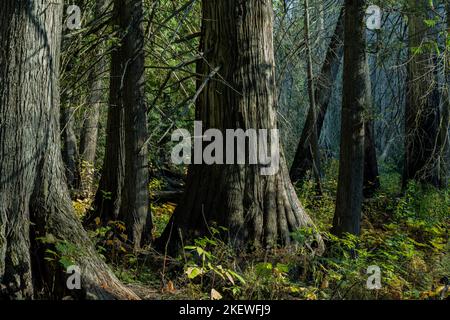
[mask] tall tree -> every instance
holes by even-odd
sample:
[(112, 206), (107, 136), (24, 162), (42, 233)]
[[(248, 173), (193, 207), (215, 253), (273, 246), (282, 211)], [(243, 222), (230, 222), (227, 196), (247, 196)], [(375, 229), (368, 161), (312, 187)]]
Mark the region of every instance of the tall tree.
[(55, 249), (55, 243), (64, 243), (78, 248), (72, 257), (73, 261), (81, 270), (82, 292), (72, 293), (101, 298), (137, 298), (134, 294), (121, 284), (98, 255), (72, 208), (64, 175), (59, 138), (59, 55), (62, 19), (62, 0), (35, 1), (25, 0), (5, 0), (0, 3), (0, 61), (0, 167), (0, 276), (1, 298), (19, 299), (43, 296), (60, 297), (72, 294), (65, 288), (65, 270), (58, 264), (45, 259), (47, 249)]
[(121, 216), (125, 219), (128, 232), (129, 239), (136, 247), (151, 242), (152, 223), (149, 209), (149, 194), (148, 189), (149, 177), (147, 141), (148, 137), (147, 122), (147, 113), (145, 93), (145, 80), (144, 76), (145, 70), (144, 40), (143, 21), (143, 9), (142, 0), (116, 0), (116, 8), (119, 19), (120, 28), (124, 32), (121, 45), (123, 76), (123, 99), (125, 134), (125, 167), (124, 188), (122, 193)]
[[(440, 128), (438, 145), (440, 153), (439, 180), (440, 188), (445, 188), (449, 185), (450, 171), (450, 139), (449, 135), (450, 119), (450, 47), (447, 41), (444, 40), (446, 47), (444, 51), (444, 74), (445, 76), (442, 95), (441, 111)], [(450, 2), (447, 2), (446, 8), (447, 28), (444, 39), (450, 39)]]
[(312, 167), (316, 182), (316, 188), (319, 194), (322, 194), (321, 179), (321, 171), (320, 156), (319, 139), (317, 129), (316, 101), (315, 92), (315, 86), (313, 69), (312, 52), (310, 42), (310, 16), (309, 11), (310, 9), (308, 0), (304, 0), (304, 8), (305, 12), (304, 16), (305, 40), (307, 55), (307, 69), (308, 91), (311, 115), (311, 119), (312, 127), (309, 133), (308, 141), (310, 157), (312, 160)]
[[(93, 216), (98, 216), (104, 224), (111, 220), (118, 220), (120, 209), (125, 167), (124, 143), (123, 110), (121, 94), (121, 81), (122, 75), (120, 47), (115, 45), (111, 50), (110, 75), (109, 95), (106, 134), (106, 143), (105, 152), (99, 185), (95, 197), (93, 206), (95, 211)], [(116, 14), (113, 20), (116, 21)]]
[(409, 36), (409, 48), (410, 56), (408, 64), (408, 90), (405, 114), (405, 147), (404, 188), (408, 181), (413, 179), (439, 187), (438, 169), (439, 165), (439, 152), (437, 152), (437, 146), (439, 127), (439, 100), (437, 92), (437, 85), (433, 53), (430, 44), (431, 37), (428, 36), (430, 29), (425, 22), (430, 12), (429, 3), (419, 0), (409, 0), (410, 15), (408, 20)]
[(365, 0), (345, 0), (345, 25), (344, 48), (344, 73), (341, 130), (340, 163), (336, 207), (333, 223), (333, 232), (338, 235), (345, 233), (359, 234), (363, 193), (365, 132), (364, 127), (364, 115), (367, 110), (371, 100), (369, 77), (367, 75), (366, 33), (365, 22)]
[[(315, 92), (316, 112), (310, 107), (306, 120), (290, 171), (290, 177), (293, 182), (301, 181), (305, 178), (307, 171), (312, 169), (313, 161), (309, 139), (313, 135), (312, 131), (315, 126), (317, 129), (317, 136), (320, 136), (331, 96), (334, 84), (337, 78), (341, 61), (343, 54), (344, 22), (344, 12), (342, 8), (337, 23), (332, 39), (329, 44), (324, 62), (319, 76), (316, 82)], [(312, 121), (316, 117), (316, 124)]]
[[(98, 129), (100, 114), (100, 108), (102, 104), (104, 95), (103, 93), (104, 85), (104, 80), (107, 69), (107, 57), (105, 54), (105, 49), (104, 40), (100, 40), (94, 49), (93, 59), (95, 63), (90, 71), (89, 78), (89, 85), (90, 91), (88, 99), (87, 108), (80, 137), (80, 156), (82, 160), (92, 165), (94, 165), (96, 153), (98, 134)], [(94, 19), (100, 20), (105, 14), (110, 2), (107, 0), (97, 0), (95, 6)]]
[[(198, 82), (199, 96), (197, 102), (196, 119), (202, 121), (204, 129), (218, 129), (225, 136), (226, 129), (263, 129), (272, 130), (277, 129), (275, 69), (272, 32), (273, 32), (273, 15), (272, 0), (204, 0), (202, 10), (203, 18), (201, 48), (205, 59), (197, 65), (197, 73), (204, 75)], [(225, 164), (217, 163), (210, 165), (204, 163), (190, 165), (187, 181), (186, 191), (158, 243), (159, 248), (175, 252), (183, 242), (196, 236), (208, 234), (212, 225), (227, 227), (227, 237), (231, 244), (237, 247), (252, 246), (260, 246), (269, 247), (277, 244), (289, 244), (291, 240), (291, 233), (303, 227), (313, 227), (313, 223), (302, 207), (290, 181), (284, 157), (281, 151), (279, 171), (272, 175), (260, 175), (261, 165), (247, 164)], [(318, 235), (315, 246), (323, 247)], [(235, 145), (231, 137), (225, 144)], [(271, 151), (277, 151), (272, 144)]]
[(372, 93), (371, 84), (370, 71), (368, 61), (366, 58), (366, 68), (365, 72), (367, 89), (370, 94), (366, 103), (366, 109), (364, 117), (365, 119), (364, 130), (365, 134), (364, 141), (364, 166), (363, 189), (364, 198), (372, 198), (380, 186), (379, 172), (375, 140), (374, 118), (371, 91)]

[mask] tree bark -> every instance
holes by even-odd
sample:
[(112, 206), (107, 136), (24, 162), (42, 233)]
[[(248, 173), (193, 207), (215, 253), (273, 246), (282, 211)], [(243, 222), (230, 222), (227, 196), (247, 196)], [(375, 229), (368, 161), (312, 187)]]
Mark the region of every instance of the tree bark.
[(320, 154), (319, 141), (317, 129), (316, 103), (315, 90), (315, 86), (313, 70), (312, 53), (310, 43), (310, 25), (309, 4), (308, 0), (304, 0), (305, 19), (304, 20), (306, 50), (307, 52), (307, 68), (308, 90), (310, 106), (311, 118), (312, 127), (308, 139), (309, 151), (312, 162), (312, 168), (316, 182), (316, 187), (318, 194), (322, 195), (321, 178), (321, 171)]
[(360, 225), (363, 194), (364, 162), (364, 126), (364, 114), (370, 102), (370, 86), (367, 75), (366, 34), (364, 21), (365, 15), (365, 0), (345, 0), (345, 9), (344, 72), (341, 131), (340, 164), (335, 216), (334, 216), (332, 232), (339, 236), (345, 233), (349, 233), (357, 235), (360, 233)]
[[(105, 45), (101, 42), (95, 50), (93, 58), (96, 62), (91, 71), (89, 77), (89, 87), (91, 90), (88, 100), (88, 109), (86, 113), (80, 138), (80, 155), (82, 160), (85, 161), (91, 165), (95, 164), (98, 134), (98, 129), (100, 114), (100, 108), (103, 101), (103, 87), (107, 64), (107, 58), (104, 53)], [(96, 3), (95, 14), (95, 18), (100, 18), (105, 12), (108, 6), (108, 0), (97, 0)]]
[[(276, 111), (276, 99), (275, 68), (273, 45), (273, 15), (272, 0), (203, 0), (203, 19), (201, 47), (205, 60), (197, 65), (198, 73), (205, 76), (198, 80), (198, 88), (204, 87), (197, 100), (196, 119), (201, 121), (205, 129), (217, 129), (225, 135), (226, 129), (266, 129), (271, 130), (277, 128)], [(241, 164), (192, 164), (189, 169), (185, 194), (182, 198), (162, 236), (157, 240), (157, 247), (170, 253), (175, 254), (182, 244), (198, 236), (211, 236), (211, 226), (221, 226), (227, 229), (224, 235), (232, 246), (241, 249), (245, 247), (272, 247), (278, 244), (286, 245), (292, 243), (291, 233), (303, 228), (314, 228), (313, 223), (301, 205), (289, 178), (284, 156), (280, 151), (280, 170), (272, 175), (260, 175), (261, 165)], [(322, 250), (322, 240), (313, 230), (315, 247)], [(215, 78), (207, 81), (214, 70), (219, 70)]]
[[(109, 96), (106, 135), (106, 146), (105, 153), (99, 186), (95, 196), (93, 207), (94, 207), (92, 218), (98, 216), (104, 225), (112, 220), (118, 220), (121, 206), (123, 182), (125, 173), (124, 120), (124, 115), (122, 97), (123, 88), (122, 83), (123, 72), (122, 49), (120, 45), (116, 45), (111, 51)], [(113, 28), (118, 30), (118, 17), (119, 11), (114, 8)], [(88, 224), (92, 219), (87, 219)]]
[[(15, 0), (5, 0), (0, 3), (0, 58), (0, 151), (0, 286), (0, 298), (21, 299), (45, 297), (60, 298), (66, 295), (81, 297), (110, 298), (137, 298), (135, 294), (122, 285), (103, 261), (97, 255), (91, 242), (74, 213), (65, 181), (61, 154), (59, 132), (59, 54), (63, 7), (61, 0), (43, 1)], [(61, 241), (72, 244), (77, 250), (73, 257), (73, 263), (81, 268), (82, 292), (69, 291), (65, 285), (65, 271), (59, 263), (45, 260), (46, 249), (52, 249), (55, 242)], [(54, 241), (43, 241), (42, 237), (50, 239)]]
[[(105, 45), (102, 41), (94, 50), (93, 58), (96, 62), (89, 74), (89, 87), (91, 91), (88, 98), (87, 109), (84, 115), (84, 119), (80, 137), (80, 160), (82, 168), (93, 168), (95, 165), (99, 124), (100, 116), (100, 112), (104, 97), (104, 78), (107, 71), (107, 57), (104, 53), (105, 49)], [(81, 176), (81, 188), (84, 195), (90, 195), (92, 191), (92, 177), (85, 174)], [(95, 9), (94, 18), (99, 19), (104, 15), (109, 3), (107, 0), (97, 0)]]
[(428, 29), (424, 21), (428, 17), (429, 5), (421, 0), (410, 0), (409, 37), (410, 58), (408, 65), (408, 90), (405, 114), (405, 163), (403, 184), (405, 188), (409, 180), (415, 180), (439, 187), (438, 169), (439, 165), (439, 152), (437, 152), (437, 146), (439, 127), (439, 98), (436, 99), (436, 92), (437, 88), (434, 69), (434, 61), (431, 49), (426, 47)]
[(148, 137), (147, 120), (147, 112), (145, 94), (145, 80), (144, 76), (145, 68), (143, 18), (142, 0), (116, 0), (120, 27), (125, 34), (122, 40), (123, 90), (123, 99), (125, 131), (125, 173), (120, 214), (124, 217), (128, 233), (128, 239), (134, 244), (135, 248), (151, 242), (152, 223), (149, 211), (149, 193), (148, 188), (149, 178), (147, 141)]
[[(62, 150), (63, 162), (65, 166), (65, 172), (67, 181), (69, 186), (71, 190), (78, 189), (80, 185), (79, 157), (79, 153), (77, 145), (77, 139), (74, 130), (74, 108), (70, 104), (72, 103), (72, 99), (69, 96), (67, 100), (69, 105), (63, 107), (61, 111), (61, 116), (62, 136), (63, 146)], [(71, 95), (70, 91), (67, 95)]]

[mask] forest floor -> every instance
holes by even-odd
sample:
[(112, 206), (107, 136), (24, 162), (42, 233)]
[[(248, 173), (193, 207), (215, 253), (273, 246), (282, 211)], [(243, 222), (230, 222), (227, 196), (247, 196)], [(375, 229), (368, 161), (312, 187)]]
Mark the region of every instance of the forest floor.
[[(143, 299), (244, 299), (248, 300), (275, 299), (448, 299), (448, 279), (450, 275), (449, 235), (450, 225), (450, 189), (440, 191), (432, 188), (411, 184), (405, 194), (400, 191), (400, 175), (388, 167), (383, 168), (381, 178), (382, 187), (373, 198), (365, 200), (362, 233), (360, 237), (348, 236), (340, 240), (329, 233), (332, 222), (337, 184), (337, 162), (328, 164), (323, 184), (324, 194), (318, 197), (314, 191), (314, 182), (308, 181), (298, 188), (298, 196), (326, 240), (327, 251), (321, 256), (314, 256), (308, 248), (311, 230), (300, 231), (292, 235), (300, 246), (262, 251), (236, 253), (221, 239), (218, 232), (208, 237), (198, 239), (184, 250), (179, 258), (169, 258), (147, 247), (138, 253), (131, 253), (125, 245), (124, 226), (121, 222), (110, 222), (107, 227), (100, 227), (90, 232), (98, 250), (115, 271), (118, 277)], [(154, 232), (155, 238), (161, 234), (175, 208), (176, 204), (168, 202), (151, 205), (155, 227)], [(375, 290), (368, 288), (370, 265), (380, 269), (381, 287)], [(164, 181), (155, 178), (150, 185), (151, 191), (164, 189)], [(76, 200), (75, 206), (79, 212), (82, 206)]]

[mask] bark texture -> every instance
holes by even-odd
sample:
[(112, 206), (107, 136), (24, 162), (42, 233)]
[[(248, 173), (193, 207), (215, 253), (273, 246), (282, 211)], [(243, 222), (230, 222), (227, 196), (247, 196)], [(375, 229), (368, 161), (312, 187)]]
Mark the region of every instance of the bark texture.
[(345, 0), (345, 9), (344, 72), (341, 131), (340, 163), (336, 207), (333, 224), (333, 233), (340, 236), (344, 233), (359, 234), (360, 230), (361, 211), (363, 195), (364, 161), (364, 130), (364, 114), (368, 109), (370, 102), (370, 85), (368, 81), (367, 70), (365, 15), (365, 0)]
[[(43, 1), (17, 0), (3, 0), (0, 4), (0, 62), (0, 156), (0, 298), (19, 299), (47, 297), (60, 298), (65, 295), (95, 298), (137, 298), (135, 294), (123, 286), (98, 256), (80, 222), (74, 214), (65, 180), (61, 154), (59, 134), (59, 53), (63, 8), (61, 0)], [(72, 244), (78, 250), (71, 259), (81, 270), (82, 291), (78, 292), (66, 290), (65, 272), (59, 264), (45, 260), (45, 250), (60, 241)]]
[(148, 137), (146, 101), (145, 96), (145, 79), (144, 74), (145, 68), (143, 18), (142, 0), (116, 0), (116, 8), (119, 19), (119, 24), (124, 34), (121, 45), (123, 73), (123, 99), (125, 134), (125, 174), (120, 215), (125, 219), (129, 239), (136, 248), (142, 245), (150, 243), (151, 237), (152, 223), (149, 210), (149, 193), (148, 188), (149, 178), (147, 141)]
[[(99, 186), (94, 199), (94, 211), (91, 218), (98, 216), (104, 225), (111, 221), (118, 220), (121, 206), (122, 193), (125, 171), (124, 121), (123, 98), (123, 90), (122, 79), (123, 75), (122, 46), (119, 44), (111, 48), (108, 112), (107, 116), (106, 139), (106, 144), (105, 153)], [(119, 19), (119, 11), (115, 8), (122, 3), (114, 2), (114, 13), (112, 21), (112, 26), (115, 32), (120, 32)], [(93, 219), (87, 219), (88, 224)]]
[[(199, 63), (197, 72), (205, 76), (198, 81), (198, 88), (204, 87), (197, 100), (196, 119), (202, 121), (204, 129), (219, 129), (225, 137), (226, 129), (277, 129), (275, 71), (272, 33), (273, 29), (273, 17), (272, 0), (203, 0), (203, 20), (201, 48), (205, 58), (204, 62)], [(291, 244), (291, 233), (301, 228), (315, 227), (301, 205), (290, 180), (283, 154), (281, 154), (280, 169), (275, 175), (260, 175), (260, 165), (228, 164), (195, 164), (190, 166), (187, 180), (186, 191), (163, 234), (157, 244), (159, 248), (173, 253), (184, 242), (201, 235), (210, 235), (210, 228), (214, 226), (222, 226), (227, 228), (226, 237), (231, 244), (237, 248), (250, 247), (272, 247), (278, 244)], [(322, 248), (322, 241), (317, 234), (313, 244), (318, 248)], [(215, 70), (220, 70), (214, 79), (209, 79)]]
[[(98, 129), (100, 114), (100, 110), (103, 100), (104, 77), (107, 70), (107, 57), (104, 52), (105, 50), (105, 46), (103, 42), (98, 44), (95, 49), (93, 58), (96, 62), (91, 71), (89, 77), (89, 86), (91, 90), (88, 100), (88, 109), (85, 113), (85, 117), (80, 138), (80, 155), (82, 160), (85, 161), (91, 165), (95, 164), (98, 134)], [(110, 2), (106, 0), (98, 0), (96, 3), (95, 14), (95, 18), (99, 19), (105, 12)]]

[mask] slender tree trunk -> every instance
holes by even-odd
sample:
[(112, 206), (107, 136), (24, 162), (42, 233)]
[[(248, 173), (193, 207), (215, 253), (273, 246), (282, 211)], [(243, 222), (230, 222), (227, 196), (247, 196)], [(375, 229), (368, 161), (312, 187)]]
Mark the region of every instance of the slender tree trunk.
[[(276, 92), (273, 43), (273, 17), (272, 0), (203, 0), (203, 26), (201, 50), (204, 54), (206, 63), (199, 63), (197, 72), (205, 76), (198, 83), (199, 89), (203, 88), (197, 101), (196, 119), (201, 120), (205, 129), (218, 129), (230, 145), (234, 142), (226, 139), (225, 129), (262, 129), (273, 130), (277, 128), (276, 111)], [(211, 227), (222, 226), (228, 230), (225, 235), (231, 244), (237, 248), (250, 247), (271, 247), (277, 244), (291, 244), (291, 233), (305, 227), (314, 227), (312, 222), (299, 202), (289, 178), (284, 156), (281, 151), (279, 170), (272, 175), (261, 175), (261, 165), (241, 164), (193, 164), (189, 169), (186, 191), (163, 234), (157, 243), (159, 248), (174, 253), (185, 242), (200, 235), (210, 235)], [(320, 236), (316, 235), (314, 243), (316, 247), (323, 248)], [(221, 80), (210, 79), (215, 70), (219, 70), (216, 78)], [(272, 137), (271, 143), (276, 144), (279, 138)], [(273, 144), (270, 151), (277, 152)]]
[[(62, 18), (62, 1), (3, 0), (0, 4), (0, 62), (0, 176), (0, 289), (0, 298), (20, 299), (45, 297), (60, 298), (66, 295), (81, 297), (112, 298), (138, 298), (122, 285), (96, 253), (87, 235), (73, 211), (65, 181), (59, 138), (59, 53)], [(81, 271), (82, 290), (78, 292), (66, 290), (65, 271), (58, 262), (45, 259), (47, 249), (57, 250), (54, 245), (60, 241), (76, 248), (71, 258)]]
[(145, 66), (143, 20), (143, 13), (142, 0), (116, 0), (120, 26), (125, 33), (122, 40), (123, 88), (123, 97), (125, 133), (125, 170), (124, 187), (122, 195), (121, 214), (125, 218), (129, 239), (136, 248), (151, 241), (152, 224), (149, 209), (149, 195), (148, 186), (149, 178), (147, 141), (148, 137), (147, 122), (147, 112), (145, 94), (145, 80), (144, 76)]
[(333, 233), (340, 236), (344, 233), (359, 234), (363, 193), (364, 163), (364, 114), (370, 102), (370, 86), (367, 75), (366, 32), (364, 21), (365, 15), (365, 0), (345, 0), (345, 34), (343, 96), (342, 109), (341, 132), (340, 163), (336, 207), (333, 224)]
[[(91, 91), (89, 94), (87, 109), (84, 116), (84, 120), (80, 138), (80, 160), (84, 162), (80, 165), (91, 167), (95, 165), (97, 145), (98, 135), (98, 130), (101, 106), (104, 98), (104, 79), (107, 68), (107, 58), (104, 53), (105, 46), (104, 43), (100, 43), (94, 52), (93, 58), (96, 62), (91, 71), (89, 77), (89, 87)], [(97, 0), (96, 3), (95, 14), (95, 18), (99, 19), (104, 15), (109, 3), (107, 0)], [(84, 192), (89, 195), (91, 193), (92, 185), (92, 177), (82, 176), (81, 186), (83, 191)]]
[(375, 132), (372, 99), (372, 95), (370, 70), (367, 58), (366, 61), (366, 83), (369, 94), (369, 99), (366, 103), (365, 122), (364, 131), (365, 129), (364, 166), (363, 193), (365, 198), (370, 198), (374, 196), (375, 192), (379, 189), (380, 185), (378, 165), (374, 134)]
[[(124, 124), (123, 126), (124, 116), (122, 98), (122, 80), (123, 74), (121, 46), (117, 46), (112, 49), (110, 67), (110, 75), (109, 102), (107, 119), (105, 156), (103, 160), (103, 164), (101, 176), (98, 188), (93, 205), (95, 210), (93, 217), (98, 216), (104, 225), (111, 220), (115, 220), (119, 219), (125, 170)], [(114, 8), (115, 12), (113, 22), (115, 30), (118, 28), (118, 11)], [(88, 219), (89, 222), (93, 219)]]
[(439, 103), (435, 93), (437, 89), (434, 68), (434, 61), (431, 49), (426, 47), (428, 29), (424, 21), (428, 17), (427, 13), (429, 9), (428, 3), (420, 0), (409, 0), (411, 13), (409, 19), (409, 39), (410, 57), (408, 65), (408, 95), (405, 113), (405, 150), (404, 187), (412, 179), (438, 186), (439, 182), (438, 172), (439, 162), (439, 152), (437, 152), (437, 146), (439, 127)]
[[(315, 110), (309, 109), (307, 117), (290, 171), (290, 177), (293, 182), (302, 181), (305, 177), (307, 172), (313, 168), (313, 161), (310, 150), (308, 137), (313, 135), (312, 131), (315, 125), (317, 128), (317, 136), (319, 139), (331, 96), (333, 87), (339, 71), (339, 68), (343, 53), (344, 23), (344, 12), (342, 8), (334, 34), (331, 40), (327, 51), (326, 56), (315, 90), (315, 95), (316, 107), (318, 111), (316, 117), (314, 117)], [(316, 125), (312, 120), (317, 117)]]
[(309, 133), (308, 141), (310, 157), (312, 160), (312, 167), (316, 183), (317, 192), (322, 195), (321, 178), (321, 174), (320, 153), (317, 128), (316, 103), (314, 78), (312, 56), (310, 44), (310, 25), (309, 4), (308, 0), (304, 0), (305, 19), (304, 23), (305, 33), (305, 39), (307, 54), (307, 67), (308, 89), (311, 117), (312, 127)]
[[(68, 101), (68, 105), (63, 107), (61, 111), (61, 115), (60, 119), (62, 128), (62, 137), (63, 145), (62, 152), (63, 160), (65, 167), (65, 172), (68, 184), (71, 190), (78, 189), (80, 185), (79, 158), (79, 154), (77, 144), (77, 139), (74, 130), (74, 122), (75, 112), (74, 108), (70, 104), (72, 103), (72, 99), (70, 97), (65, 101)], [(71, 95), (70, 91), (67, 95)]]

